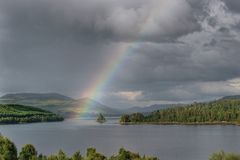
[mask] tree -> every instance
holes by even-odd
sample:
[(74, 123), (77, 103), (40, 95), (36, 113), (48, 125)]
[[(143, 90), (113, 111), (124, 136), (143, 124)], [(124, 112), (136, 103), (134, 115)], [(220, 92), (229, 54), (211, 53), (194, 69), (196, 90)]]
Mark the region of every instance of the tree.
[(103, 155), (99, 153), (97, 153), (95, 148), (88, 148), (87, 151), (87, 155), (85, 159), (86, 160), (106, 160), (107, 158)]
[(106, 122), (106, 120), (104, 116), (100, 113), (98, 116), (96, 121), (100, 123), (102, 123)]
[(210, 160), (240, 160), (240, 155), (238, 154), (228, 153), (228, 154), (223, 151), (217, 153), (213, 153), (209, 159)]
[(132, 152), (128, 151), (123, 148), (121, 148), (118, 153), (118, 155), (110, 157), (110, 159), (108, 160), (159, 160), (158, 158), (154, 157), (148, 157), (144, 156), (142, 157), (137, 153)]
[(123, 160), (130, 159), (130, 156), (128, 152), (123, 148), (122, 147), (119, 151), (119, 153), (117, 157), (118, 160)]
[(134, 122), (142, 122), (144, 119), (144, 115), (140, 113), (133, 113), (130, 118), (131, 118), (131, 121)]
[(26, 144), (23, 148), (22, 146), (22, 149), (19, 155), (19, 160), (31, 160), (34, 158), (32, 157), (37, 157), (37, 152), (34, 146), (30, 144)]
[(8, 139), (0, 135), (0, 157), (4, 160), (17, 160), (17, 150), (15, 145)]
[(77, 152), (75, 152), (72, 157), (72, 160), (82, 160), (83, 159), (79, 151)]
[(38, 160), (47, 160), (47, 156), (40, 154), (39, 153)]
[(46, 159), (49, 160), (58, 160), (58, 157), (55, 155), (51, 155)]
[[(0, 136), (0, 160), (157, 160), (159, 159), (155, 157), (144, 157), (146, 156), (141, 157), (138, 153), (134, 153), (126, 150), (123, 148), (120, 149), (118, 155), (114, 155), (109, 158), (109, 159), (105, 156), (102, 154), (97, 152), (95, 148), (88, 148), (87, 150), (86, 157), (82, 157), (80, 153), (81, 152), (78, 152), (74, 153), (72, 157), (68, 157), (61, 149), (56, 155), (45, 156), (41, 154), (38, 155), (36, 150), (33, 145), (29, 144), (27, 144), (23, 147), (22, 148), (18, 159), (17, 158), (17, 151), (15, 145), (10, 141), (6, 138)], [(230, 154), (226, 157), (230, 159), (223, 159), (226, 160), (240, 160), (240, 159), (233, 159), (237, 157), (236, 156), (232, 154)], [(218, 159), (210, 159), (213, 160), (220, 160)]]
[(126, 115), (122, 115), (120, 119), (120, 123), (126, 123), (131, 122), (130, 117), (129, 115), (125, 114)]
[(58, 156), (58, 160), (67, 160), (67, 157), (65, 153), (61, 150), (59, 150), (58, 154), (57, 158)]

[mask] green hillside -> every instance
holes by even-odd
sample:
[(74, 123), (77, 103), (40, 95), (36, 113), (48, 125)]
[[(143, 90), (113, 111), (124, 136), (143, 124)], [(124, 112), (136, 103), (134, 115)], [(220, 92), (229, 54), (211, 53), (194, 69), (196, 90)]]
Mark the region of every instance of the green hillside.
[[(18, 93), (14, 94), (7, 94), (1, 97), (0, 98), (0, 104), (17, 104), (36, 107), (39, 108), (53, 112), (53, 113), (61, 115), (67, 118), (68, 117), (76, 117), (79, 115), (79, 111), (82, 111), (87, 112), (81, 115), (90, 116), (95, 116), (101, 113), (105, 116), (110, 116), (121, 115), (121, 113), (119, 110), (111, 108), (95, 101), (90, 99), (85, 98), (76, 100), (66, 96), (56, 93)], [(90, 106), (87, 110), (81, 109), (86, 106), (85, 105), (87, 103), (91, 104), (91, 108)]]
[(55, 114), (51, 112), (44, 110), (32, 107), (20, 105), (10, 104), (0, 104), (0, 124), (7, 124), (26, 123), (41, 122), (58, 121), (62, 121), (63, 119), (62, 117)]
[(136, 113), (128, 115), (123, 115), (119, 121), (123, 124), (147, 123), (164, 124), (236, 124), (240, 124), (240, 99), (221, 99), (216, 101), (205, 103), (194, 103), (190, 105), (175, 107), (155, 111), (145, 116), (144, 115), (140, 113)]
[(56, 93), (15, 93), (13, 94), (7, 94), (1, 97), (1, 99), (10, 100), (27, 100), (25, 99), (30, 100), (73, 100), (72, 98)]

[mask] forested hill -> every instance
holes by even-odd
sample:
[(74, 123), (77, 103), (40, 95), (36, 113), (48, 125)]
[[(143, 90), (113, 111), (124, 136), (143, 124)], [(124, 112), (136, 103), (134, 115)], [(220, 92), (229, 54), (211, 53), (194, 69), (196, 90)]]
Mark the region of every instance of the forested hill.
[(194, 103), (190, 105), (169, 108), (156, 111), (153, 112), (148, 115), (144, 116), (144, 115), (140, 113), (136, 113), (128, 115), (123, 115), (119, 121), (123, 124), (148, 123), (165, 124), (240, 124), (240, 99), (221, 99), (219, 100), (207, 103)]
[[(74, 99), (70, 97), (56, 93), (16, 93), (14, 94), (7, 94), (1, 97), (0, 98), (0, 104), (18, 104), (26, 106), (31, 106), (39, 108), (50, 111), (54, 113), (59, 114), (67, 118), (68, 117), (78, 117), (79, 115), (79, 110), (83, 110), (85, 113), (81, 115), (90, 116), (95, 116), (99, 114), (100, 113), (104, 114), (104, 116), (112, 116), (121, 115), (122, 113), (120, 110), (106, 106), (94, 100), (86, 98), (76, 99)], [(86, 103), (90, 103), (91, 107), (87, 110), (81, 109), (84, 108)]]
[(15, 93), (13, 94), (7, 94), (1, 97), (2, 100), (73, 100), (72, 98), (56, 93)]
[(58, 121), (62, 121), (63, 119), (62, 117), (55, 114), (51, 112), (36, 108), (27, 106), (11, 104), (0, 104), (0, 124), (7, 124), (26, 123), (41, 122)]

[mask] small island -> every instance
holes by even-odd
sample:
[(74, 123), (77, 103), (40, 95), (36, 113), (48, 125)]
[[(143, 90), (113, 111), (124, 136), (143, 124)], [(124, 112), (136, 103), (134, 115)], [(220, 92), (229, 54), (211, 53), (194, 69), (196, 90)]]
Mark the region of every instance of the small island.
[(195, 103), (188, 105), (182, 106), (172, 107), (165, 109), (163, 109), (144, 115), (141, 113), (126, 114), (121, 116), (120, 120), (120, 124), (164, 124), (168, 125), (172, 124), (201, 125), (240, 125), (240, 99), (222, 99), (216, 101), (205, 103)]
[(106, 121), (105, 116), (104, 118), (103, 114), (100, 113), (97, 118), (96, 121), (99, 123), (105, 123)]
[(0, 104), (0, 124), (14, 124), (25, 123), (44, 122), (63, 121), (64, 119), (64, 118), (51, 112), (37, 108), (33, 107), (20, 105), (14, 104)]

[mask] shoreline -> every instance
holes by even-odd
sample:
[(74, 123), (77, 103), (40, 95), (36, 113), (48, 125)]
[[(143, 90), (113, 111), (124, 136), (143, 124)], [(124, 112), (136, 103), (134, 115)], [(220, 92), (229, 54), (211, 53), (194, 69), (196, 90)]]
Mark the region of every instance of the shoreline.
[(240, 126), (240, 124), (236, 122), (191, 122), (187, 123), (179, 122), (121, 122), (118, 124), (123, 125), (195, 125), (193, 126), (202, 125), (229, 125)]
[(8, 123), (0, 122), (0, 125), (21, 125), (26, 124), (41, 123), (48, 123), (59, 122), (63, 122), (65, 119), (64, 118), (60, 120), (54, 120), (46, 121), (42, 121), (28, 122), (8, 122), (10, 123), (6, 122)]
[(58, 123), (65, 121), (63, 120), (61, 121), (48, 121), (36, 122), (22, 123), (0, 123), (0, 127), (2, 125), (21, 125), (32, 124), (45, 123), (55, 123), (53, 122), (57, 123), (60, 122)]

